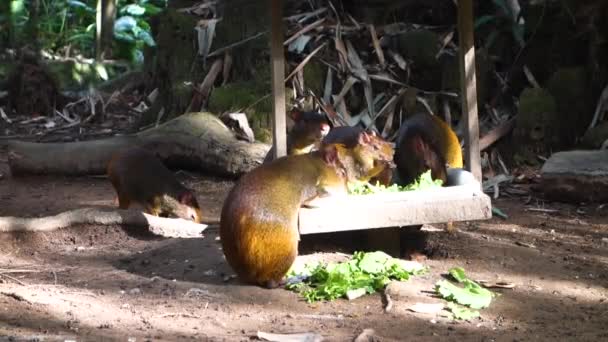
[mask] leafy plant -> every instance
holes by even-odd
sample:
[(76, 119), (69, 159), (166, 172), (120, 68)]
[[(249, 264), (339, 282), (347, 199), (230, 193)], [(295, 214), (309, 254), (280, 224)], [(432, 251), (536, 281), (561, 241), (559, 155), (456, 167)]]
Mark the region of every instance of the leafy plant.
[[(144, 46), (154, 47), (156, 45), (151, 33), (150, 25), (147, 21), (154, 15), (162, 11), (162, 7), (166, 6), (166, 1), (160, 1), (155, 5), (152, 1), (146, 0), (138, 0), (134, 2), (120, 7), (118, 11), (118, 17), (114, 25), (114, 36), (117, 42), (117, 54), (122, 57), (127, 58), (135, 62), (139, 63), (143, 62), (143, 50)], [(124, 4), (125, 0), (119, 1), (119, 3)]]
[[(27, 30), (31, 20), (37, 20), (33, 24), (38, 26), (36, 38), (42, 48), (54, 52), (60, 52), (64, 49), (69, 48), (71, 54), (80, 54), (86, 57), (93, 57), (95, 50), (96, 17), (96, 0), (41, 0), (37, 9), (38, 16), (32, 18), (32, 2), (27, 0), (10, 0), (4, 7), (10, 10), (8, 14), (0, 13), (0, 27), (7, 27), (11, 30), (0, 30), (0, 39), (7, 41), (9, 37), (1, 37), (9, 32), (13, 37), (14, 41), (28, 41), (34, 38), (28, 36)], [(135, 62), (143, 61), (142, 49), (146, 46), (156, 46), (148, 22), (153, 15), (160, 13), (167, 4), (167, 0), (117, 0), (117, 16), (114, 27), (114, 47), (117, 57), (126, 58)]]
[(523, 44), (524, 40), (524, 25), (519, 23), (519, 19), (520, 13), (518, 17), (514, 18), (512, 10), (506, 3), (504, 0), (492, 0), (496, 8), (500, 10), (500, 13), (489, 15), (483, 15), (476, 20), (474, 24), (475, 29), (487, 24), (491, 24), (495, 29), (492, 30), (487, 37), (485, 45), (488, 50), (491, 47), (499, 35), (508, 31), (519, 44)]
[(367, 253), (361, 252), (355, 252), (351, 260), (339, 263), (330, 263), (326, 265), (318, 264), (305, 265), (302, 269), (293, 269), (288, 273), (288, 277), (299, 281), (304, 278), (305, 282), (289, 283), (286, 288), (298, 292), (309, 302), (324, 300), (332, 300), (343, 297), (353, 299), (368, 293), (373, 293), (384, 288), (392, 280), (406, 281), (410, 276), (424, 273), (427, 268), (416, 262), (393, 258), (381, 251)]

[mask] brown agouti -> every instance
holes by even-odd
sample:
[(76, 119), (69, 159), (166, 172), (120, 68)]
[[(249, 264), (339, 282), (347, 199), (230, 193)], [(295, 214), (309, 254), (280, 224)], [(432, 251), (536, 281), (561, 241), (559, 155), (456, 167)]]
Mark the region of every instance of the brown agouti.
[[(330, 130), (329, 122), (323, 113), (315, 112), (303, 112), (295, 109), (291, 111), (290, 116), (294, 122), (294, 125), (287, 136), (287, 155), (296, 155), (310, 152), (318, 147), (322, 139)], [(264, 160), (264, 164), (273, 160), (273, 147), (267, 154)]]
[(400, 185), (408, 185), (423, 173), (430, 169), (432, 178), (442, 180), (445, 186), (447, 182), (447, 165), (452, 168), (463, 168), (462, 150), (457, 136), (451, 128), (437, 116), (425, 113), (420, 113), (414, 115), (403, 122), (399, 132), (395, 150), (395, 163)]
[(223, 205), (220, 222), (220, 236), (224, 253), (229, 264), (243, 281), (271, 288), (279, 286), (284, 276), (293, 263), (298, 253), (298, 215), (301, 205), (316, 197), (331, 193), (346, 193), (346, 182), (358, 179), (367, 179), (382, 171), (384, 167), (392, 165), (393, 150), (390, 144), (377, 141), (363, 131), (358, 138), (360, 143), (351, 149), (339, 144), (329, 144), (321, 146), (319, 150), (307, 154), (286, 156), (260, 166), (241, 177), (229, 194)]
[[(332, 128), (329, 132), (322, 140), (322, 144), (344, 144), (347, 148), (351, 148), (358, 144), (358, 136), (364, 131), (363, 128), (356, 126), (341, 126)], [(393, 168), (387, 167), (380, 173), (369, 180), (373, 184), (379, 183), (387, 186), (392, 182)], [(377, 136), (374, 131), (369, 131), (369, 133), (374, 139), (384, 141), (381, 137)]]
[(202, 219), (201, 211), (194, 193), (182, 185), (171, 171), (166, 168), (163, 164), (154, 154), (136, 146), (114, 154), (109, 163), (107, 169), (108, 176), (117, 194), (120, 209), (126, 209), (134, 202), (142, 205), (147, 213), (157, 216), (174, 216), (200, 223)]

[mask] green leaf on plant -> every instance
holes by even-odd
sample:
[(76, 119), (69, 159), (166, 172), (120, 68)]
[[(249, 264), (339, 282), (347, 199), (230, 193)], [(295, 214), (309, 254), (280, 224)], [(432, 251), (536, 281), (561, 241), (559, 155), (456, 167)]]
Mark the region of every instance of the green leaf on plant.
[(493, 15), (485, 15), (476, 20), (474, 24), (474, 28), (477, 29), (478, 27), (490, 22), (496, 19), (497, 18)]
[(117, 32), (132, 32), (137, 26), (137, 22), (134, 17), (128, 16), (124, 16), (119, 18), (115, 21), (114, 27), (114, 31)]
[(123, 7), (121, 11), (122, 13), (126, 13), (133, 16), (139, 16), (143, 15), (146, 11), (147, 10), (143, 7), (137, 4), (130, 4), (124, 7)]
[(102, 64), (95, 64), (94, 68), (101, 79), (106, 80), (110, 79), (109, 78), (108, 73), (104, 65)]

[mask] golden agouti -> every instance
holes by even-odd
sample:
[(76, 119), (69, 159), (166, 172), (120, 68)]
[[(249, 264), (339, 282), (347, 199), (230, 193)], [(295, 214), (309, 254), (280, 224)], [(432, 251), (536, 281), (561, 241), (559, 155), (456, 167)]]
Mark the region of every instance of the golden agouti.
[[(364, 131), (363, 128), (356, 126), (341, 126), (332, 128), (329, 132), (322, 140), (322, 144), (344, 144), (347, 148), (351, 148), (358, 144), (358, 136)], [(387, 186), (392, 182), (393, 168), (387, 167), (380, 173), (370, 179), (371, 184), (379, 183)], [(381, 137), (377, 136), (373, 130), (368, 133), (375, 139), (384, 141)]]
[(432, 179), (441, 179), (445, 186), (447, 183), (447, 171), (446, 164), (453, 168), (463, 168), (462, 150), (457, 136), (451, 128), (437, 116), (425, 113), (420, 113), (414, 115), (403, 122), (397, 139), (394, 158), (400, 185), (405, 185), (412, 182), (423, 173), (430, 169)]
[[(319, 146), (322, 139), (330, 130), (329, 122), (323, 113), (315, 112), (303, 112), (295, 109), (291, 111), (290, 116), (294, 120), (294, 125), (287, 136), (287, 155), (296, 155), (311, 152)], [(273, 147), (267, 154), (263, 163), (267, 163), (273, 160)]]
[(301, 205), (316, 197), (334, 193), (347, 193), (346, 183), (355, 179), (366, 180), (382, 171), (386, 167), (392, 167), (393, 150), (390, 144), (376, 139), (366, 132), (359, 134), (359, 143), (350, 149), (340, 144), (324, 144), (319, 150), (306, 154), (286, 156), (259, 167), (242, 176), (226, 198), (222, 210), (220, 222), (220, 236), (224, 253), (229, 264), (243, 281), (271, 288), (279, 286), (284, 276), (293, 263), (298, 253), (298, 215)]
[(147, 213), (157, 216), (174, 216), (200, 223), (202, 219), (201, 211), (195, 195), (192, 190), (186, 188), (178, 181), (173, 173), (165, 167), (161, 161), (152, 153), (139, 147), (135, 147), (120, 151), (113, 155), (107, 167), (108, 176), (117, 194), (120, 209), (126, 209), (134, 202), (142, 205)]

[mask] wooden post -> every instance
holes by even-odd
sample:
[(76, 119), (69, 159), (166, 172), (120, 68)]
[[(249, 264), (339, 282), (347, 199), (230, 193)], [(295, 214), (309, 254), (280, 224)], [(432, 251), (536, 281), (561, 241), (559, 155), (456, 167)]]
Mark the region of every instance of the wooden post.
[(273, 121), (273, 139), (274, 159), (286, 155), (286, 117), (285, 84), (284, 56), (283, 43), (283, 0), (269, 0), (271, 11), (271, 64), (272, 86), (272, 92), (274, 100)]
[(481, 184), (482, 179), (479, 144), (479, 127), (476, 84), (475, 52), (474, 41), (472, 0), (458, 0), (458, 20), (460, 65), (461, 83), (461, 91), (462, 113), (465, 120), (465, 161), (466, 167)]

